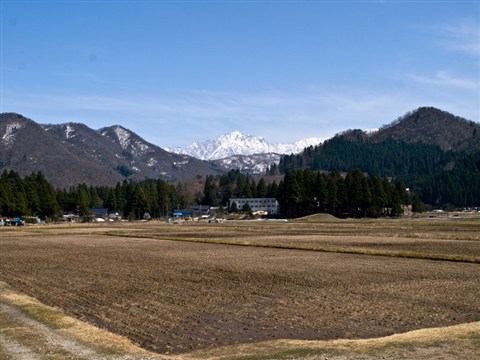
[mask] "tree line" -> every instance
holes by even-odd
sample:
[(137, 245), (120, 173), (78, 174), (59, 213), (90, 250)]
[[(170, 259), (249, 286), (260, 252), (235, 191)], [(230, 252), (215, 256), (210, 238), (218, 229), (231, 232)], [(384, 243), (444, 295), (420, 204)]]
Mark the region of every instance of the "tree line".
[[(368, 176), (357, 169), (342, 175), (336, 171), (328, 173), (306, 169), (289, 169), (278, 183), (274, 181), (267, 182), (262, 176), (257, 182), (252, 176), (244, 174), (237, 170), (232, 170), (223, 175), (205, 177), (203, 193), (197, 194), (197, 204), (224, 207), (230, 198), (244, 198), (265, 197), (276, 198), (279, 202), (282, 215), (291, 218), (322, 212), (330, 213), (341, 217), (364, 217), (397, 216), (401, 214), (403, 205), (408, 204), (410, 200), (402, 180), (394, 184), (384, 178)], [(71, 211), (82, 217), (88, 217), (91, 208), (107, 208), (131, 219), (139, 219), (145, 216), (158, 217), (169, 216), (175, 208), (184, 208), (190, 205), (190, 200), (185, 196), (184, 185), (180, 184), (175, 185), (162, 180), (147, 180), (137, 183), (125, 180), (113, 187), (107, 186), (90, 186), (83, 184), (67, 189), (55, 189), (45, 178), (41, 172), (31, 174), (22, 179), (17, 172), (5, 170), (0, 177), (0, 213), (4, 216), (38, 216), (44, 219), (55, 219), (61, 216), (61, 211)]]
[[(397, 216), (402, 213), (402, 205), (409, 205), (410, 199), (402, 180), (394, 184), (384, 178), (367, 176), (358, 169), (352, 170), (342, 176), (339, 172), (335, 171), (328, 173), (306, 169), (288, 169), (278, 184), (274, 181), (267, 184), (263, 177), (259, 179), (257, 184), (252, 176), (243, 174), (238, 170), (231, 170), (227, 174), (219, 176), (207, 176), (204, 188), (203, 197), (200, 202), (207, 205), (216, 206), (227, 204), (229, 198), (243, 198), (266, 197), (276, 198), (279, 202), (281, 214), (289, 218), (304, 216), (319, 212), (330, 213), (336, 216), (345, 217), (366, 217)], [(419, 203), (416, 210), (421, 210)]]
[(187, 200), (183, 197), (181, 187), (176, 188), (173, 184), (160, 180), (148, 180), (136, 183), (125, 180), (114, 187), (104, 186), (93, 187), (84, 183), (69, 189), (55, 189), (45, 178), (41, 172), (34, 173), (22, 179), (18, 173), (12, 170), (5, 170), (0, 177), (0, 214), (4, 216), (18, 217), (23, 216), (38, 216), (43, 219), (57, 219), (62, 215), (62, 211), (70, 211), (82, 217), (89, 217), (91, 208), (107, 208), (113, 211), (117, 211), (125, 217), (132, 219), (142, 218), (146, 214), (153, 217), (160, 217), (170, 215), (174, 208), (185, 206)]
[(280, 173), (285, 174), (290, 169), (305, 169), (325, 171), (335, 170), (343, 172), (356, 168), (372, 176), (378, 176), (382, 178), (390, 177), (397, 181), (403, 181), (417, 195), (423, 203), (436, 207), (450, 206), (457, 207), (480, 206), (480, 153), (468, 153), (464, 152), (444, 151), (438, 146), (418, 142), (413, 144), (391, 139), (376, 143), (370, 142), (362, 131), (350, 131), (349, 133), (335, 137), (318, 146), (306, 148), (302, 153), (283, 157), (278, 167)]
[(0, 178), (0, 215), (15, 217), (40, 215), (44, 218), (57, 218), (61, 208), (56, 197), (57, 193), (53, 186), (47, 181), (41, 172), (32, 174), (22, 179), (18, 173), (12, 170), (10, 171), (4, 170)]
[(219, 176), (207, 176), (204, 181), (203, 192), (198, 193), (192, 200), (188, 195), (186, 189), (187, 185), (180, 183), (176, 185), (159, 179), (134, 182), (125, 180), (113, 187), (109, 186), (89, 186), (84, 183), (68, 189), (55, 189), (45, 178), (41, 172), (31, 174), (22, 179), (18, 173), (13, 170), (5, 170), (0, 177), (0, 215), (16, 217), (25, 216), (38, 216), (43, 219), (55, 219), (61, 216), (62, 211), (75, 213), (82, 217), (89, 217), (91, 208), (107, 208), (113, 211), (117, 211), (123, 216), (132, 219), (142, 218), (146, 214), (153, 217), (169, 216), (176, 209), (187, 208), (193, 203), (212, 206), (224, 206), (231, 197), (276, 197), (278, 188), (276, 182), (267, 184), (262, 177), (257, 184), (252, 176), (243, 174), (238, 170), (232, 170), (226, 174)]
[(356, 130), (343, 135), (335, 137), (318, 146), (310, 146), (301, 153), (296, 155), (289, 155), (282, 158), (279, 165), (280, 172), (285, 173), (288, 168), (308, 168), (314, 170), (320, 170), (329, 171), (334, 169), (341, 172), (346, 172), (352, 169), (357, 168), (371, 175), (382, 177), (401, 177), (404, 181), (419, 175), (435, 174), (441, 172), (445, 165), (454, 160), (459, 154), (450, 151), (445, 153), (439, 146), (417, 142), (412, 144), (390, 139), (376, 143), (368, 141), (362, 131)]
[(227, 204), (230, 198), (276, 198), (278, 193), (278, 186), (276, 181), (271, 182), (268, 184), (262, 176), (257, 183), (251, 175), (241, 173), (239, 169), (234, 169), (225, 174), (217, 176), (210, 175), (206, 177), (203, 193), (199, 200), (201, 204), (213, 206), (222, 206)]
[[(358, 169), (351, 170), (345, 176), (341, 176), (339, 172), (335, 171), (325, 173), (308, 169), (301, 170), (289, 169), (279, 185), (278, 200), (283, 214), (290, 218), (309, 215), (320, 212), (327, 213), (340, 217), (373, 217), (390, 216), (395, 217), (401, 215), (403, 211), (402, 206), (411, 203), (403, 181), (394, 184), (386, 179), (366, 175)], [(415, 210), (420, 211), (420, 206)]]

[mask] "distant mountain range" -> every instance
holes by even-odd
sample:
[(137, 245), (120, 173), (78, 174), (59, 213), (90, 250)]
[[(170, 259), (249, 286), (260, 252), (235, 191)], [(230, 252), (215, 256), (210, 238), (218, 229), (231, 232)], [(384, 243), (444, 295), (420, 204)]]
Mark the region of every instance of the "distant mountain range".
[(179, 154), (185, 154), (203, 160), (207, 160), (216, 166), (226, 171), (233, 169), (239, 169), (243, 172), (253, 174), (260, 174), (265, 173), (272, 164), (279, 164), (280, 160), (283, 155), (300, 153), (305, 148), (312, 145), (317, 145), (321, 143), (322, 139), (318, 138), (309, 138), (298, 141), (294, 143), (286, 144), (271, 143), (262, 137), (250, 135), (245, 135), (238, 131), (234, 131), (220, 136), (213, 140), (207, 140), (203, 142), (195, 142), (184, 148), (168, 148), (165, 150)]
[[(90, 185), (113, 185), (126, 179), (136, 181), (153, 178), (175, 181), (224, 172), (236, 168), (252, 173), (262, 173), (275, 162), (281, 171), (294, 167), (309, 167), (313, 169), (346, 169), (357, 164), (355, 158), (363, 156), (363, 165), (370, 166), (375, 158), (377, 166), (385, 169), (387, 162), (394, 158), (397, 163), (392, 165), (392, 171), (406, 164), (400, 162), (417, 161), (420, 154), (410, 159), (403, 159), (399, 152), (392, 144), (401, 143), (422, 143), (440, 147), (444, 151), (473, 153), (480, 152), (480, 125), (434, 108), (418, 108), (377, 131), (349, 130), (322, 143), (320, 139), (308, 139), (292, 144), (271, 144), (261, 137), (243, 135), (239, 132), (230, 133), (213, 140), (195, 143), (184, 149), (169, 149), (171, 153), (146, 141), (133, 132), (119, 125), (94, 130), (83, 124), (71, 123), (56, 125), (42, 125), (15, 113), (0, 113), (0, 171), (11, 168), (24, 176), (40, 170), (52, 184), (60, 188), (74, 186), (84, 182)], [(443, 166), (453, 166), (451, 160)], [(388, 144), (377, 147), (370, 144)]]
[(96, 130), (90, 128), (83, 124), (71, 123), (56, 125), (41, 125), (16, 113), (2, 113), (0, 117), (0, 170), (12, 169), (24, 176), (34, 171), (41, 171), (52, 184), (58, 187), (67, 187), (83, 183), (91, 185), (113, 185), (126, 179), (141, 180), (152, 178), (160, 178), (166, 180), (178, 180), (192, 178), (198, 175), (217, 174), (223, 172), (213, 164), (185, 155), (174, 154), (148, 142), (129, 130), (117, 125)]
[(306, 147), (313, 145), (317, 145), (321, 143), (322, 139), (316, 138), (310, 138), (298, 141), (291, 144), (280, 144), (270, 143), (262, 137), (250, 135), (245, 135), (238, 131), (233, 132), (220, 136), (213, 140), (207, 140), (203, 142), (195, 142), (184, 148), (168, 148), (165, 150), (179, 154), (185, 154), (203, 160), (218, 160), (240, 155), (245, 156), (263, 154), (277, 154), (281, 155), (290, 154), (295, 154), (300, 152)]

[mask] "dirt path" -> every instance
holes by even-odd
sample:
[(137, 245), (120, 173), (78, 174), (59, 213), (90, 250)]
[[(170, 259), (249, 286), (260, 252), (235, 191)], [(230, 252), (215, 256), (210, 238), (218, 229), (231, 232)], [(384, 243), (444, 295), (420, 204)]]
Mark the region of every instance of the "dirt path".
[[(99, 359), (98, 353), (78, 343), (56, 333), (51, 329), (45, 325), (33, 319), (29, 318), (17, 309), (7, 304), (0, 304), (0, 309), (2, 320), (7, 322), (19, 329), (30, 332), (39, 339), (38, 343), (44, 344), (43, 348), (37, 350), (37, 352), (48, 353), (65, 353), (69, 358), (76, 359)], [(28, 358), (35, 359), (41, 357), (37, 354), (19, 343), (13, 342), (9, 342), (5, 335), (2, 340), (2, 344), (6, 344), (7, 352), (9, 348), (12, 354), (20, 354), (22, 358)]]
[[(14, 292), (5, 283), (0, 283), (0, 359), (13, 360), (67, 359), (72, 360), (120, 360), (159, 359), (158, 355), (154, 354), (150, 355), (144, 350), (137, 348), (126, 340), (64, 315), (60, 310), (46, 306), (27, 296)], [(106, 346), (97, 346), (96, 344), (109, 344)]]
[(40, 360), (41, 358), (39, 355), (33, 352), (29, 348), (10, 338), (0, 333), (0, 348), (2, 351), (2, 355), (7, 359), (13, 359), (36, 360)]
[(480, 357), (480, 322), (458, 325), (444, 328), (424, 329), (382, 338), (359, 340), (314, 341), (282, 340), (271, 341), (254, 344), (242, 344), (172, 356), (155, 354), (139, 348), (124, 338), (96, 328), (91, 325), (69, 317), (59, 310), (40, 303), (32, 298), (13, 291), (4, 283), (0, 283), (0, 360), (58, 360), (62, 359), (121, 360), (149, 360), (236, 359), (249, 358), (258, 359), (349, 360), (377, 360), (384, 359), (425, 360), (472, 359)]

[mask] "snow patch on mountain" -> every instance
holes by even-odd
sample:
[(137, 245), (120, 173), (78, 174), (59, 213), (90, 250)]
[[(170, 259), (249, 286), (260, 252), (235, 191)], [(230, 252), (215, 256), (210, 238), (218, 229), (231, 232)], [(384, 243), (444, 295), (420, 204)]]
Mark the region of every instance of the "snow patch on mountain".
[(167, 148), (167, 151), (179, 154), (184, 154), (192, 156), (202, 160), (214, 160), (223, 159), (235, 155), (248, 155), (274, 153), (279, 154), (284, 154), (299, 153), (306, 147), (313, 145), (318, 145), (323, 141), (318, 138), (311, 138), (298, 141), (292, 144), (276, 144), (267, 142), (263, 137), (249, 135), (245, 135), (238, 131), (235, 131), (221, 136), (214, 140), (209, 140), (202, 142), (195, 142), (185, 148)]
[(130, 133), (121, 127), (119, 126), (117, 126), (114, 131), (118, 139), (120, 144), (123, 149), (127, 149), (130, 143)]
[(215, 164), (226, 171), (234, 169), (238, 169), (245, 173), (256, 174), (263, 174), (267, 172), (273, 164), (277, 165), (280, 161), (281, 155), (274, 153), (270, 153), (266, 154), (242, 155), (233, 155), (233, 156), (213, 161)]
[(14, 141), (17, 131), (23, 128), (22, 124), (18, 122), (13, 122), (8, 124), (7, 123), (5, 133), (2, 138), (3, 141), (6, 146), (12, 145)]
[[(122, 148), (122, 149), (130, 151), (135, 157), (139, 157), (147, 153), (150, 148), (148, 145), (143, 142), (134, 134), (133, 134), (128, 130), (118, 125), (113, 128), (113, 132), (116, 138), (117, 139), (111, 139), (116, 143), (118, 139), (118, 142)], [(100, 133), (103, 136), (109, 136), (109, 129), (105, 130), (101, 130)]]
[(139, 155), (145, 154), (148, 151), (149, 147), (148, 145), (138, 140), (134, 143), (136, 144), (135, 149)]
[(67, 123), (65, 130), (65, 135), (66, 139), (68, 139), (72, 138), (76, 136), (74, 128), (68, 124)]
[(147, 163), (148, 168), (149, 167), (152, 167), (158, 163), (158, 161), (152, 157), (152, 158), (149, 159)]

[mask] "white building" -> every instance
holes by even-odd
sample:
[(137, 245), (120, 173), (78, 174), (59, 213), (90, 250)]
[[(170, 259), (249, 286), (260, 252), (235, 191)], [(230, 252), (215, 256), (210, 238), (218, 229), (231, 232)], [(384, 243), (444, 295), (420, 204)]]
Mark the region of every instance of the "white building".
[(269, 214), (279, 214), (279, 204), (275, 198), (230, 198), (229, 201), (229, 210), (234, 202), (240, 211), (244, 205), (248, 203), (253, 213), (258, 212), (265, 212)]

